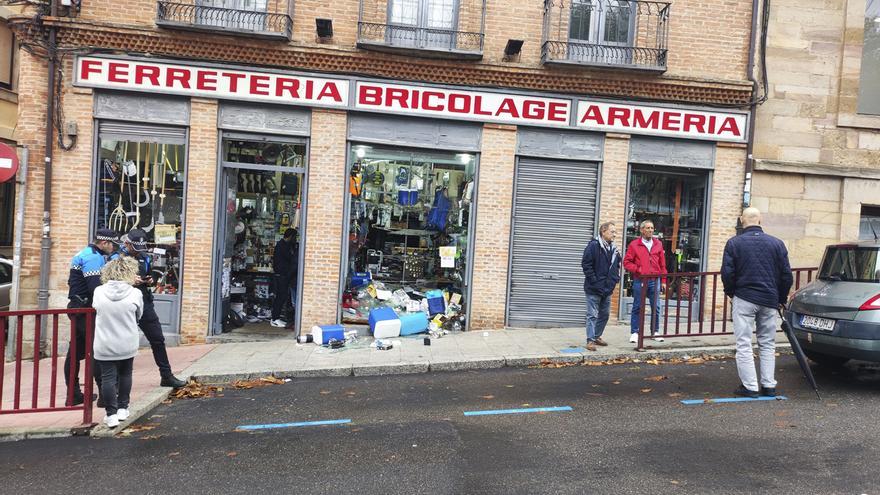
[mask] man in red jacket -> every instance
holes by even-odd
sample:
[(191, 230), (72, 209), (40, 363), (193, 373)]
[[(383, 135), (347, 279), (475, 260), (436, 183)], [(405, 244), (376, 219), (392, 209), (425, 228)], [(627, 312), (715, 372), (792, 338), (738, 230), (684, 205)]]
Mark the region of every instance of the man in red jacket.
[[(630, 342), (635, 344), (638, 340), (638, 336), (642, 298), (642, 290), (647, 290), (647, 297), (651, 305), (651, 335), (657, 335), (659, 325), (659, 293), (665, 290), (666, 277), (643, 280), (636, 278), (640, 276), (666, 273), (665, 255), (661, 240), (653, 238), (654, 226), (652, 220), (643, 220), (640, 225), (641, 237), (635, 239), (628, 245), (623, 262), (625, 268), (633, 277), (632, 291), (634, 299), (631, 315), (631, 333)], [(655, 341), (664, 341), (661, 337), (655, 336)]]

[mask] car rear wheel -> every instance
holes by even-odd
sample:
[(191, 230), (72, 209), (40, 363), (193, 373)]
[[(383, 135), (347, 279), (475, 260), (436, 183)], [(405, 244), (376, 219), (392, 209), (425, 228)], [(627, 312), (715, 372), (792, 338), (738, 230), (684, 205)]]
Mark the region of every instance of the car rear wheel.
[(849, 358), (842, 357), (819, 353), (812, 351), (804, 350), (805, 355), (811, 360), (821, 366), (829, 368), (838, 368), (842, 366), (851, 359)]

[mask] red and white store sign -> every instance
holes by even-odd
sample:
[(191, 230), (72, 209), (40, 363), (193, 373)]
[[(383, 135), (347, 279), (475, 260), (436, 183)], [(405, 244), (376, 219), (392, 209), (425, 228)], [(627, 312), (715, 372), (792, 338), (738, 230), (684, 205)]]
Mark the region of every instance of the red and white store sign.
[(348, 105), (349, 81), (265, 72), (191, 66), (136, 60), (115, 59), (95, 57), (79, 57), (74, 84), (81, 86), (127, 90), (149, 91), (212, 98), (253, 100), (265, 102), (319, 106), (344, 107)]
[(605, 132), (615, 132), (710, 140), (719, 141), (746, 142), (746, 130), (747, 115), (742, 113), (712, 112), (659, 107), (640, 106), (582, 100), (578, 100), (577, 128)]
[(356, 88), (355, 108), (361, 110), (427, 116), (432, 116), (497, 123), (567, 127), (570, 119), (571, 101), (564, 99), (436, 88), (428, 87), (358, 81)]
[[(356, 81), (353, 109), (363, 111), (521, 125), (569, 127), (576, 103), (575, 126), (580, 129), (603, 132), (616, 132), (719, 141), (746, 142), (747, 113), (702, 111), (654, 106), (641, 106), (572, 99), (363, 81)], [(84, 56), (77, 59), (75, 82), (77, 86), (154, 92), (223, 99), (262, 101), (270, 103), (349, 108), (350, 80), (306, 76), (294, 74), (195, 66), (146, 60)]]

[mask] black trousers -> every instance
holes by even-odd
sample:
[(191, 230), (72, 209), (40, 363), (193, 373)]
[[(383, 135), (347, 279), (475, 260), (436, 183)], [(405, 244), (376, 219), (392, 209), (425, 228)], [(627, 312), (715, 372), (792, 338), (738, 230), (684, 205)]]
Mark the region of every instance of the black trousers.
[(132, 384), (133, 358), (128, 359), (111, 361), (95, 360), (96, 364), (100, 371), (101, 375), (101, 395), (105, 408), (106, 416), (115, 415), (118, 409), (128, 409)]
[[(86, 350), (86, 315), (79, 314), (71, 317), (71, 321), (75, 331), (75, 339), (76, 355), (72, 357), (73, 345), (68, 348), (63, 367), (65, 384), (70, 388), (72, 385), (78, 393), (80, 390), (79, 380), (80, 362), (85, 358)], [(73, 309), (89, 307), (78, 302), (70, 301), (67, 307)], [(97, 383), (100, 385), (100, 374), (96, 366), (93, 361), (92, 371)], [(74, 384), (69, 384), (70, 378), (71, 368), (73, 369)]]
[(290, 285), (292, 281), (291, 277), (276, 274), (273, 278), (274, 280), (274, 298), (272, 308), (272, 320), (279, 319), (281, 316), (286, 304), (291, 299), (290, 292)]
[(160, 322), (152, 302), (145, 302), (142, 316), (138, 323), (138, 325), (150, 344), (154, 360), (160, 371), (161, 377), (171, 376), (172, 372), (165, 344), (165, 341)]

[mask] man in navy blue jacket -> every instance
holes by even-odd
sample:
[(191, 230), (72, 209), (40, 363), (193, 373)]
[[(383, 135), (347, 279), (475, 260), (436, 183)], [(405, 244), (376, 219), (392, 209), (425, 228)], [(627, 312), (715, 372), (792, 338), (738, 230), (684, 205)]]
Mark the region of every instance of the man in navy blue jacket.
[[(117, 233), (109, 229), (101, 228), (96, 231), (93, 242), (78, 252), (71, 260), (68, 283), (69, 289), (68, 297), (69, 299), (68, 308), (84, 308), (91, 307), (92, 299), (95, 288), (101, 284), (100, 277), (101, 270), (106, 262), (106, 258), (115, 250), (118, 239)], [(74, 345), (69, 346), (64, 362), (64, 377), (68, 390), (67, 406), (75, 406), (83, 403), (84, 399), (79, 382), (79, 376), (80, 362), (85, 358), (86, 350), (86, 319), (85, 315), (70, 316), (75, 330), (75, 356), (72, 353)], [(83, 377), (88, 381), (92, 377)]]
[(586, 319), (587, 349), (594, 352), (597, 345), (606, 346), (607, 344), (601, 337), (609, 318), (611, 297), (615, 287), (620, 279), (620, 269), (621, 257), (619, 251), (613, 244), (613, 240), (617, 235), (615, 223), (607, 222), (601, 225), (599, 230), (600, 236), (591, 240), (585, 249), (582, 258), (582, 269), (585, 276), (584, 289), (586, 295), (587, 315)]
[[(764, 233), (761, 227), (761, 213), (757, 208), (749, 207), (744, 210), (741, 219), (743, 230), (741, 234), (728, 240), (724, 250), (721, 273), (725, 294), (733, 299), (732, 317), (736, 342), (736, 356), (737, 368), (741, 383), (735, 394), (740, 396), (753, 398), (776, 395), (775, 366), (775, 335), (777, 328), (777, 308), (787, 302), (788, 294), (793, 282), (787, 250), (781, 240)], [(759, 390), (751, 340), (752, 326), (755, 326), (759, 350), (761, 386)]]

